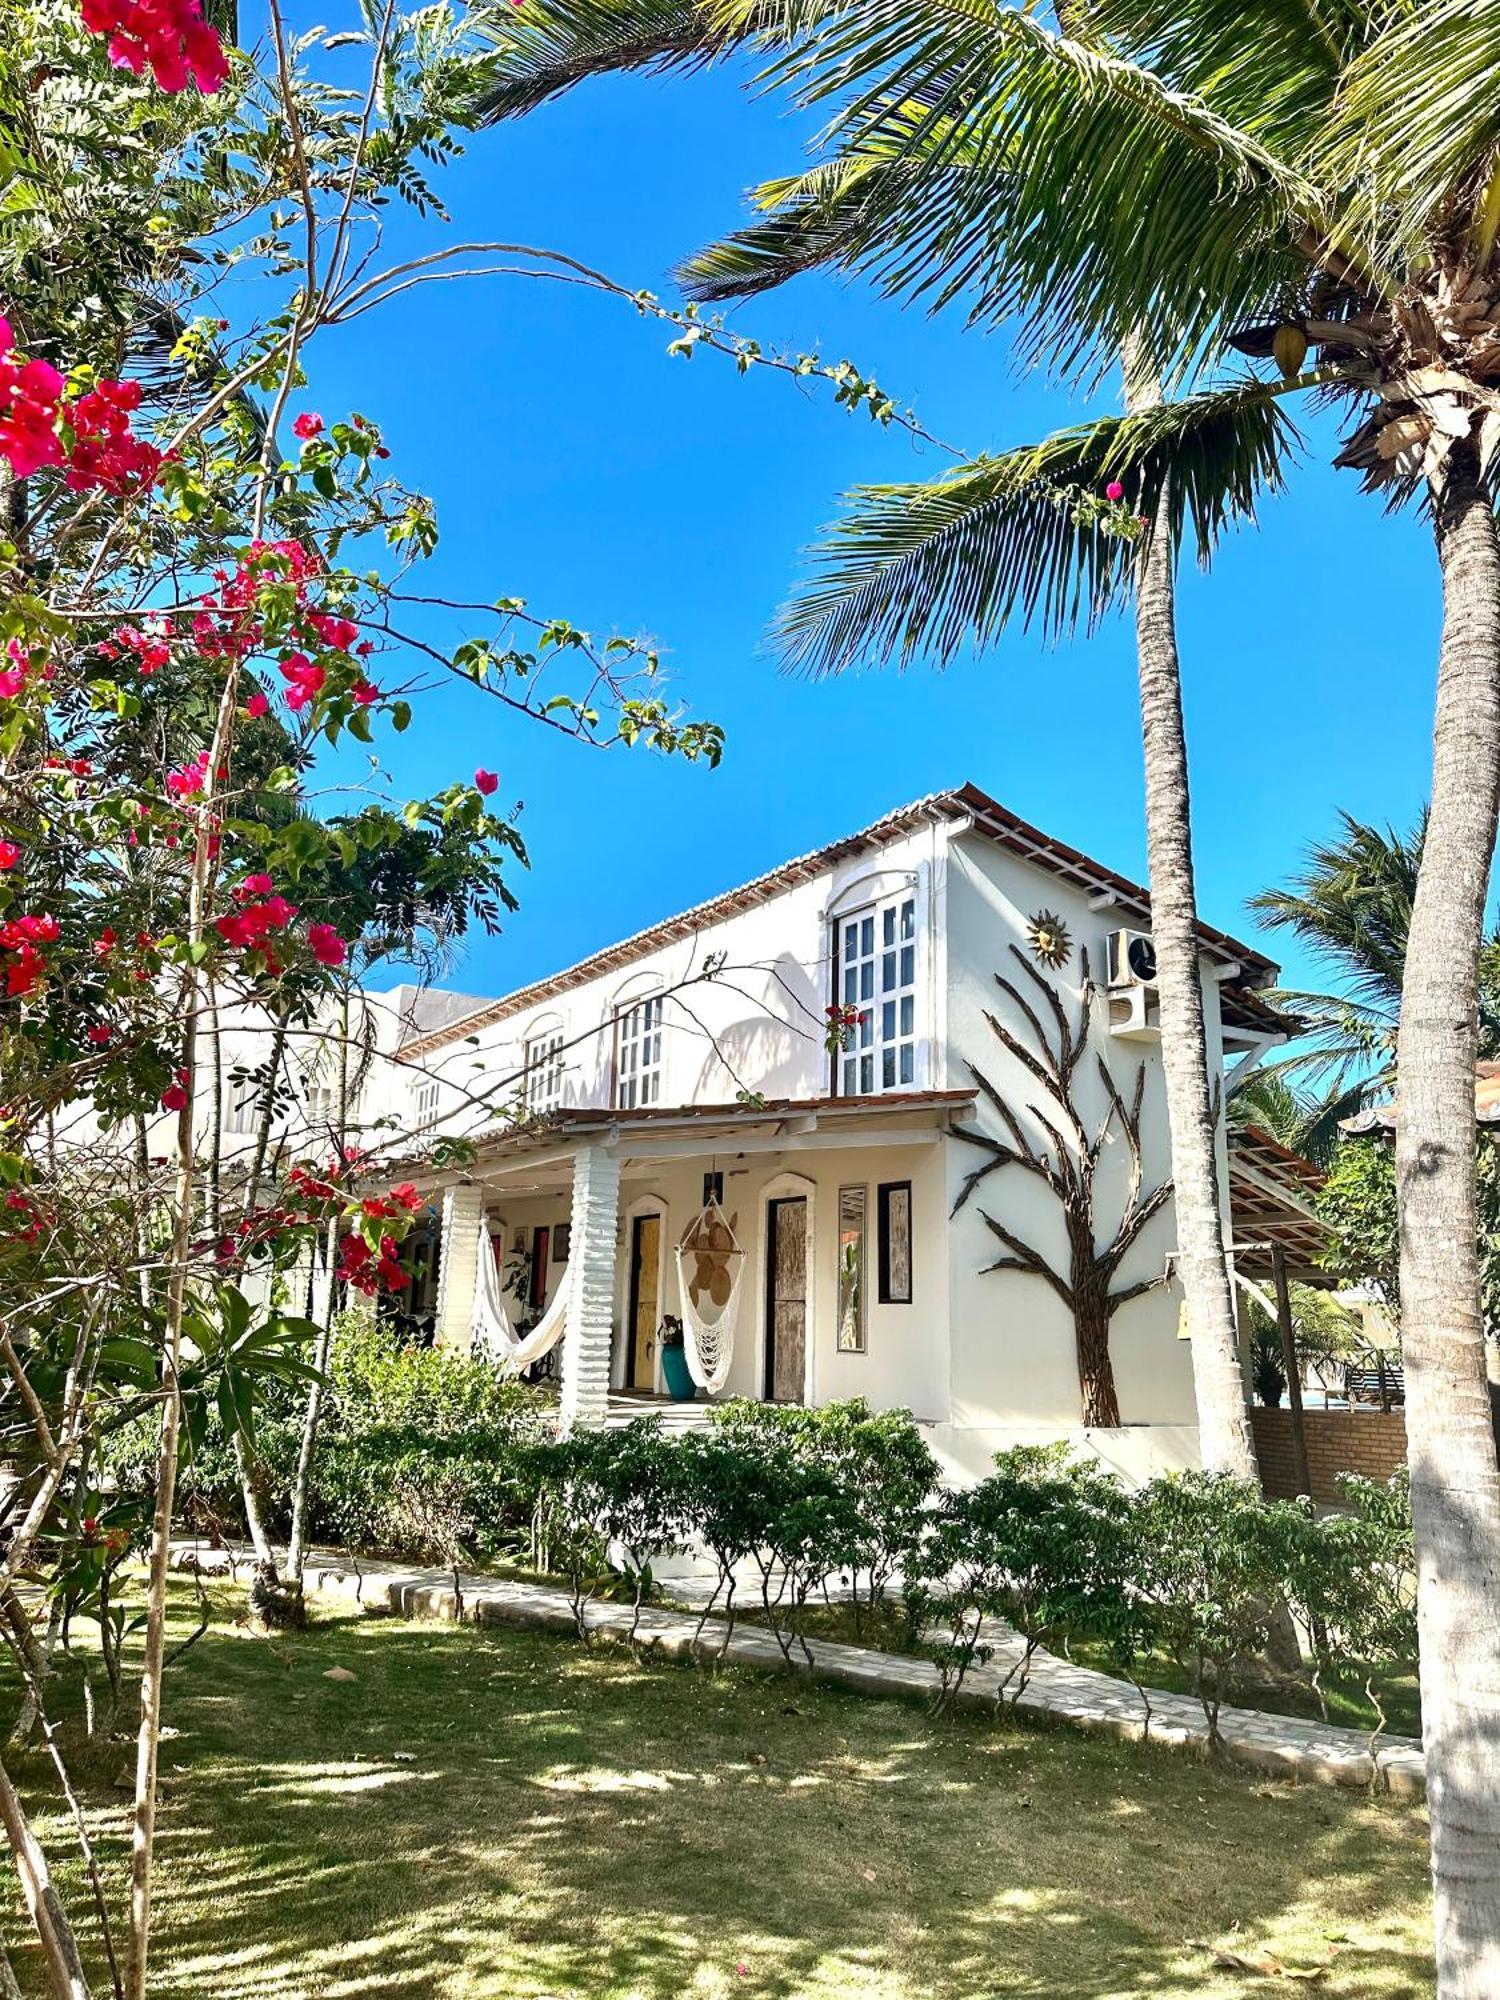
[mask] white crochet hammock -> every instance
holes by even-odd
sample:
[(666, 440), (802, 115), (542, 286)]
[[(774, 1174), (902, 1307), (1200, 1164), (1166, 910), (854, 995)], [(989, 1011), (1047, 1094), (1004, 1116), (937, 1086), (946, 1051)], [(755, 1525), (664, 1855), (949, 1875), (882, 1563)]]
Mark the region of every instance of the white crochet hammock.
[[(734, 1333), (747, 1254), (735, 1237), (730, 1221), (717, 1201), (711, 1198), (689, 1225), (675, 1251), (684, 1334), (684, 1353), (692, 1380), (711, 1395), (719, 1392), (726, 1382), (733, 1356)], [(686, 1266), (689, 1259), (694, 1267), (691, 1276)]]
[(523, 1336), (518, 1336), (512, 1326), (488, 1228), (482, 1225), (479, 1232), (474, 1317), (475, 1342), (504, 1370), (518, 1373), (546, 1355), (562, 1335), (566, 1321), (568, 1285), (565, 1277), (537, 1325)]

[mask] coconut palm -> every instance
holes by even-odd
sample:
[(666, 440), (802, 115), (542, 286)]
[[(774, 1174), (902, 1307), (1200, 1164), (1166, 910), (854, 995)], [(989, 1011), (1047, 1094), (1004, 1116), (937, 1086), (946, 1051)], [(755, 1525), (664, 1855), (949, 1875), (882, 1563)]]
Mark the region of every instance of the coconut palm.
[[(1255, 11), (1221, 0), (1098, 0), (1087, 43), (1054, 31), (1037, 13), (970, 0), (723, 0), (710, 20), (714, 49), (753, 35), (772, 43), (771, 74), (807, 102), (830, 107), (835, 161), (867, 165), (856, 200), (867, 269), (894, 290), (964, 289), (979, 316), (1013, 321), (1023, 355), (1093, 380), (1130, 341), (1174, 398), (963, 466), (936, 483), (858, 489), (778, 629), (789, 656), (827, 667), (990, 641), (1017, 610), (1062, 625), (1121, 600), (1140, 557), (1092, 511), (1058, 503), (1116, 478), (1148, 522), (1147, 550), (1191, 538), (1207, 553), (1224, 523), (1283, 475), (1293, 437), (1282, 405), (1310, 392), (1348, 418), (1340, 459), (1390, 504), (1422, 506), (1433, 526), (1444, 597), (1430, 819), (1412, 908), (1398, 1044), (1403, 1110), (1398, 1144), (1413, 1514), (1421, 1569), (1422, 1682), (1431, 1802), (1440, 1990), (1445, 2000), (1500, 1992), (1500, 1478), (1485, 1386), (1474, 1216), (1476, 977), (1500, 789), (1500, 555), (1491, 484), (1500, 413), (1500, 99), (1494, 85), (1500, 0), (1275, 0)], [(547, 96), (611, 39), (624, 67), (660, 58), (605, 0), (564, 0), (583, 31), (514, 87)], [(676, 20), (668, 61), (703, 60), (699, 16), (662, 0)], [(1275, 376), (1236, 370), (1232, 355), (1276, 363)], [(548, 0), (525, 0), (524, 25)]]
[[(1337, 836), (1311, 846), (1297, 875), (1285, 886), (1267, 889), (1249, 899), (1249, 908), (1271, 926), (1287, 928), (1339, 982), (1336, 991), (1280, 990), (1273, 998), (1309, 1028), (1305, 1046), (1266, 1068), (1270, 1076), (1295, 1082), (1313, 1114), (1303, 1134), (1316, 1149), (1330, 1142), (1339, 1120), (1393, 1090), (1400, 998), (1427, 818), (1426, 813), (1408, 833), (1367, 825), (1342, 812)], [(1478, 1053), (1487, 1059), (1500, 1051), (1500, 931), (1492, 926), (1486, 935), (1478, 967)]]
[(1339, 982), (1339, 992), (1281, 991), (1276, 998), (1307, 1024), (1310, 1044), (1276, 1066), (1280, 1074), (1327, 1086), (1341, 1116), (1391, 1088), (1401, 988), (1427, 815), (1407, 834), (1363, 824), (1346, 812), (1339, 815), (1340, 834), (1310, 846), (1299, 873), (1285, 886), (1266, 889), (1250, 898), (1248, 907), (1270, 926), (1288, 929)]

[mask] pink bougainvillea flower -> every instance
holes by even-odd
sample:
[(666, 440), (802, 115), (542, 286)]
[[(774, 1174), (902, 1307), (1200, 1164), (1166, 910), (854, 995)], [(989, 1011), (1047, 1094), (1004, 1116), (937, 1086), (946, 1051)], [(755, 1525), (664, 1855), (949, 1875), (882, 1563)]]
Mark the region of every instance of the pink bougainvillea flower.
[(112, 1028), (106, 1023), (93, 1023), (86, 1029), (86, 1038), (91, 1045), (102, 1048), (108, 1045), (112, 1038)]
[(358, 639), (358, 626), (350, 620), (335, 614), (323, 612), (310, 612), (307, 618), (308, 627), (330, 648), (337, 651), (348, 652)]
[(233, 893), (237, 899), (273, 895), (275, 887), (273, 879), (270, 875), (262, 872), (248, 875), (234, 888)]
[(304, 412), (297, 416), (293, 424), (293, 430), (296, 437), (301, 440), (309, 440), (315, 438), (322, 432), (324, 425), (321, 415), (313, 412)]
[(14, 950), (14, 955), (5, 967), (7, 997), (18, 998), (27, 996), (35, 989), (46, 970), (46, 961), (30, 943), (21, 942)]
[(249, 697), (244, 705), (246, 717), (257, 719), (266, 715), (269, 709), (269, 698), (263, 690), (257, 689)]
[(4, 839), (0, 844), (0, 871), (8, 872), (14, 869), (20, 860), (22, 851), (17, 843)]
[(474, 772), (474, 785), (480, 794), (487, 797), (494, 794), (499, 784), (499, 778), (497, 774), (481, 768)]
[(348, 956), (348, 945), (330, 923), (314, 923), (309, 925), (307, 933), (308, 945), (318, 963), (331, 968), (342, 966)]
[(199, 0), (81, 0), (83, 24), (94, 33), (108, 36), (111, 62), (141, 75), (148, 67), (157, 86), (168, 93), (183, 91), (191, 81), (204, 94), (214, 94), (228, 78), (228, 64), (217, 32), (204, 20)]
[(286, 695), (287, 707), (297, 712), (322, 693), (326, 682), (326, 672), (323, 667), (311, 661), (306, 654), (298, 652), (289, 655), (279, 663), (279, 671), (289, 683)]
[(353, 684), (350, 690), (351, 699), (359, 706), (370, 706), (379, 700), (381, 692), (379, 688), (367, 679), (361, 678)]
[(180, 1083), (174, 1082), (162, 1092), (160, 1101), (163, 1111), (175, 1112), (183, 1109), (188, 1101), (186, 1088)]
[(1112, 502), (1119, 502), (1124, 496), (1124, 486), (1119, 480), (1110, 481), (1105, 489), (1106, 498)]

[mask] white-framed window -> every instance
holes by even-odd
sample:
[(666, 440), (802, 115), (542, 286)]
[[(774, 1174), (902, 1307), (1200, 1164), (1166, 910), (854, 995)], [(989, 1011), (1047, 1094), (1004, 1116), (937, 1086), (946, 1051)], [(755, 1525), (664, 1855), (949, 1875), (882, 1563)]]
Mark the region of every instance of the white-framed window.
[(554, 1111), (561, 1102), (564, 1071), (564, 1035), (561, 1027), (549, 1027), (529, 1036), (523, 1046), (523, 1091), (526, 1109), (534, 1116)]
[(616, 1015), (616, 1107), (622, 1109), (643, 1108), (660, 1102), (661, 1084), (663, 999), (654, 993), (624, 1006)]
[(845, 1045), (837, 1057), (839, 1095), (852, 1096), (911, 1088), (916, 1080), (916, 900), (910, 893), (881, 904), (836, 919), (837, 1003), (858, 1014), (845, 1031)]
[(256, 1131), (259, 1112), (259, 1090), (256, 1081), (250, 1078), (232, 1079), (225, 1093), (224, 1118), (224, 1129), (227, 1135), (248, 1136)]
[(439, 1080), (430, 1076), (421, 1076), (414, 1080), (411, 1087), (411, 1105), (413, 1118), (417, 1124), (422, 1125), (432, 1120), (437, 1112), (439, 1096)]
[(337, 1091), (333, 1082), (305, 1074), (301, 1082), (306, 1123), (315, 1130), (325, 1131), (333, 1126), (337, 1113)]

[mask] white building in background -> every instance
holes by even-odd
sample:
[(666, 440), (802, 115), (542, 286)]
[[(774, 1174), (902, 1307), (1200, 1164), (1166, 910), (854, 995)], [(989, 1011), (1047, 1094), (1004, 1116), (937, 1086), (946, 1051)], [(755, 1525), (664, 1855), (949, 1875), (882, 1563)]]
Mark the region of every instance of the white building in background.
[[(953, 1472), (976, 1473), (1007, 1443), (1071, 1437), (1129, 1471), (1196, 1460), (1191, 1358), (1179, 1331), (1169, 1153), (1144, 890), (965, 787), (933, 796), (495, 1001), (409, 988), (365, 996), (376, 1049), (358, 1088), (353, 1124), (431, 1198), (411, 1310), (442, 1343), (468, 1349), (484, 1320), (481, 1247), (503, 1270), (513, 1320), (551, 1316), (564, 1330), (552, 1359), (570, 1420), (601, 1422), (613, 1398), (662, 1392), (661, 1326), (684, 1312), (675, 1247), (716, 1194), (744, 1256), (726, 1394), (814, 1403), (851, 1396), (915, 1412)], [(1108, 1350), (1118, 1421), (1086, 1425), (1077, 1315), (1039, 1263), (1067, 1276), (1069, 1227), (1047, 1173), (1083, 1143), (1094, 1144), (1094, 1239), (1102, 1249), (1135, 1213), (1110, 1286), (1129, 1296), (1112, 1317)], [(1259, 995), (1277, 969), (1255, 950), (1204, 926), (1201, 963), (1210, 1059), (1224, 1076), (1286, 1033)], [(1254, 1262), (1280, 1227), (1295, 1267), (1310, 1222), (1301, 1182), (1263, 1146), (1241, 1164), (1220, 1148), (1226, 1216), (1253, 1205), (1254, 1232), (1238, 1253)], [(1067, 1034), (1072, 1117), (1045, 1088), (1037, 1062)], [(851, 1009), (847, 1046), (828, 1049), (829, 1007)], [(439, 1166), (435, 1140), (468, 1140), (462, 1163)], [(303, 1064), (306, 1093), (327, 1083)], [(1043, 1172), (1004, 1159), (1026, 1150)]]

